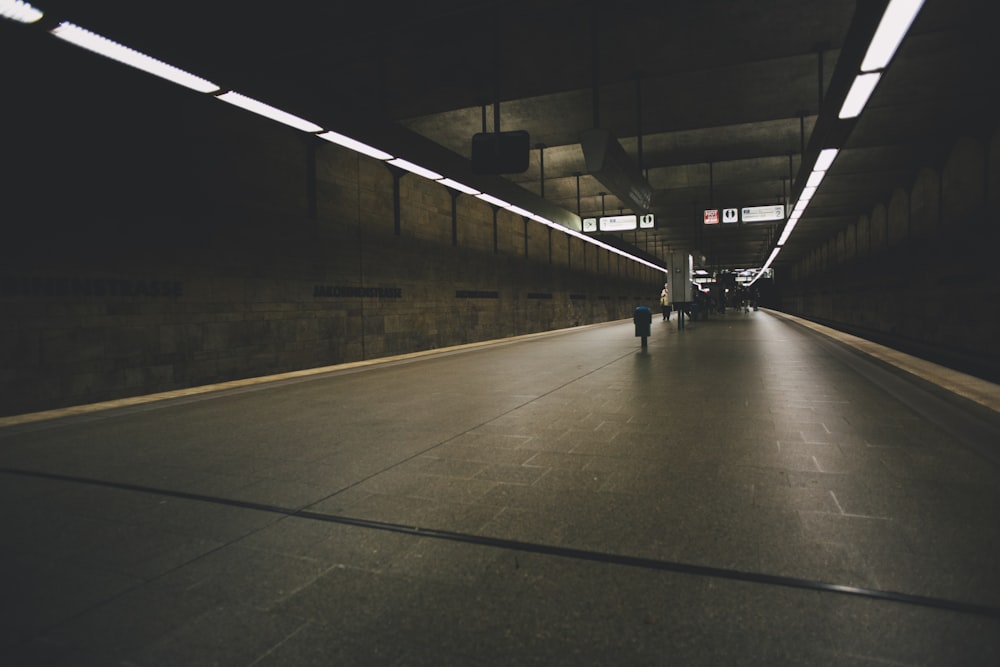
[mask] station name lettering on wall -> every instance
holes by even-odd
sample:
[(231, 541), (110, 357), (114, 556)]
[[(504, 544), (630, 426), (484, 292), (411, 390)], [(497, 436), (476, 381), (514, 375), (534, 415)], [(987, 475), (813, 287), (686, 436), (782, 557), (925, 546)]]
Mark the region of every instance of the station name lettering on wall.
[(355, 287), (349, 286), (315, 285), (313, 296), (317, 298), (323, 297), (342, 298), (402, 298), (402, 288), (396, 287)]
[(455, 295), (456, 298), (476, 299), (499, 299), (499, 291), (481, 290), (456, 290)]
[(73, 278), (67, 277), (36, 277), (4, 276), (0, 279), (0, 297), (87, 297), (174, 298), (183, 296), (183, 283), (178, 281), (164, 280)]

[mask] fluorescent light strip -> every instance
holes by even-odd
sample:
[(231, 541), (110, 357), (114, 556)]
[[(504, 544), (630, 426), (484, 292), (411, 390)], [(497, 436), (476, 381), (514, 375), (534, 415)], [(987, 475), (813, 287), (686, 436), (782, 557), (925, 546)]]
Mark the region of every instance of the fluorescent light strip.
[(9, 19), (26, 24), (34, 23), (40, 20), (44, 15), (42, 11), (25, 2), (18, 0), (0, 0), (0, 17)]
[(835, 148), (828, 148), (821, 151), (814, 166), (814, 171), (824, 171), (828, 170), (839, 153), (839, 149)]
[[(389, 154), (346, 136), (332, 131), (327, 131), (317, 136), (331, 142), (362, 153), (376, 159), (385, 160), (390, 164), (437, 182), (512, 212), (568, 234), (576, 236), (626, 258), (665, 273), (666, 270), (659, 266), (549, 220), (528, 210), (474, 189), (431, 170), (401, 158), (394, 158)], [(218, 97), (224, 100), (273, 119), (310, 132), (317, 132), (323, 130), (309, 122), (231, 91)], [(293, 125), (287, 119), (293, 119), (305, 124), (305, 126)], [(259, 104), (250, 109), (250, 103)], [(267, 113), (261, 113), (263, 108)]]
[(503, 208), (507, 208), (511, 205), (505, 201), (492, 196), (486, 193), (482, 193), (475, 196), (476, 197), (493, 205)]
[(548, 219), (519, 207), (512, 205), (507, 207), (507, 210), (527, 217), (546, 226), (579, 238), (636, 262), (665, 273), (667, 272), (664, 268), (643, 259), (630, 254), (622, 250), (606, 244)]
[(870, 72), (886, 68), (923, 5), (924, 0), (892, 0), (886, 9), (860, 67), (862, 72)]
[(850, 89), (840, 110), (839, 115), (839, 119), (847, 119), (859, 116), (874, 90), (881, 76), (880, 72), (859, 74), (855, 79)]
[(780, 251), (780, 246), (774, 248), (765, 264), (759, 269), (758, 269), (756, 274), (753, 278), (747, 285), (748, 287), (753, 285), (769, 268)]
[(662, 267), (632, 255), (622, 250), (598, 241), (596, 239), (591, 241), (613, 253), (654, 269), (666, 274), (670, 272)]
[(476, 195), (480, 194), (480, 191), (449, 178), (441, 178), (438, 182), (450, 188), (469, 195)]
[(578, 232), (540, 216), (534, 215), (533, 219), (546, 226), (556, 230), (561, 231), (571, 236), (576, 236), (580, 235)]
[(401, 158), (387, 159), (393, 156), (333, 131), (328, 131), (317, 136), (337, 144), (357, 151), (378, 159), (382, 159), (396, 166), (467, 194), (472, 195), (486, 202), (565, 233), (582, 239), (628, 259), (662, 272), (667, 273), (664, 268), (564, 226), (553, 222), (542, 216), (500, 199), (474, 189), (459, 182)]
[(68, 22), (63, 22), (50, 32), (59, 38), (96, 53), (196, 91), (204, 93), (213, 93), (221, 89), (214, 83), (156, 59)]
[(524, 217), (533, 218), (534, 214), (533, 213), (515, 205), (508, 205), (507, 209), (516, 214), (520, 215)]
[(839, 152), (837, 148), (828, 148), (821, 151), (799, 199), (790, 214), (776, 246), (780, 247), (785, 244), (805, 210), (811, 198), (816, 191)]
[[(664, 268), (576, 231), (553, 222), (537, 214), (475, 189), (402, 158), (395, 158), (390, 154), (334, 131), (326, 131), (315, 123), (234, 91), (229, 91), (215, 97), (235, 106), (308, 133), (313, 133), (325, 140), (406, 170), (520, 215), (584, 240), (626, 258), (667, 274)], [(63, 22), (50, 32), (59, 38), (128, 65), (203, 93), (214, 93), (222, 88), (213, 83), (67, 22)], [(41, 12), (18, 0), (0, 0), (0, 16), (24, 22), (38, 21), (42, 16)]]
[[(528, 217), (540, 223), (572, 236), (580, 238), (599, 247), (603, 248), (628, 259), (664, 273), (669, 273), (666, 269), (653, 263), (630, 254), (627, 252), (604, 243), (596, 239), (590, 237), (582, 233), (551, 221), (539, 215), (529, 212)], [(509, 207), (510, 210), (518, 209), (514, 212), (525, 211), (517, 207)]]
[(410, 172), (431, 180), (440, 180), (444, 178), (443, 175), (401, 158), (397, 158), (388, 161), (388, 163)]
[[(519, 207), (507, 204), (504, 208), (571, 236), (579, 238), (586, 242), (663, 273), (670, 273), (663, 267), (633, 255), (580, 232), (559, 224)], [(478, 195), (476, 196), (487, 201), (494, 199), (488, 195)]]
[(528, 210), (474, 189), (459, 182), (401, 158), (387, 159), (393, 156), (333, 131), (328, 131), (317, 136), (337, 144), (363, 153), (377, 159), (383, 159), (394, 165), (480, 199), (516, 214), (533, 220), (541, 224), (579, 238), (626, 258), (667, 274), (664, 268), (635, 256), (550, 220)]
[(780, 247), (784, 245), (787, 241), (798, 222), (798, 218), (793, 219), (789, 219), (776, 245)]
[(323, 128), (311, 122), (260, 101), (232, 91), (216, 96), (220, 100), (297, 129), (310, 133), (321, 132)]
[(327, 131), (316, 136), (330, 142), (379, 160), (389, 160), (395, 157), (385, 152), (342, 134), (332, 131)]
[(813, 170), (808, 178), (806, 183), (806, 187), (811, 187), (816, 188), (819, 186), (826, 174), (826, 171), (819, 171)]

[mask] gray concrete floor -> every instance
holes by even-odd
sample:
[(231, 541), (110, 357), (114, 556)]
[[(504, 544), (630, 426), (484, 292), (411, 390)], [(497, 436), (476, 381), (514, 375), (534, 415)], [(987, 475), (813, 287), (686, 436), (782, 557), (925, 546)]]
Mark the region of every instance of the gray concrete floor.
[(983, 665), (1000, 663), (1000, 447), (997, 415), (785, 318), (761, 310), (692, 323), (683, 332), (656, 317), (647, 351), (641, 350), (629, 321), (126, 407), (0, 426), (0, 551), (2, 558), (0, 665), (721, 665)]

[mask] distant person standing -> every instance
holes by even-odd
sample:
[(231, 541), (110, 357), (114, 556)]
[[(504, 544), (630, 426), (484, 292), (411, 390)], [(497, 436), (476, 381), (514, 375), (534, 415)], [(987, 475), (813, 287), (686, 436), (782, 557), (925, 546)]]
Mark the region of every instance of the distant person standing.
[(669, 293), (669, 288), (667, 283), (664, 283), (664, 285), (660, 295), (660, 303), (662, 311), (662, 321), (669, 321), (672, 308), (670, 304)]

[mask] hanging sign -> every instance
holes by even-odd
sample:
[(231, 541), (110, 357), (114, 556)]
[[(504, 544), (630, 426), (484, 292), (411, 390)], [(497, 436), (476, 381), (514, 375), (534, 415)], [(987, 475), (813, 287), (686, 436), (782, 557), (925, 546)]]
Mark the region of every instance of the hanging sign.
[(643, 229), (651, 229), (655, 227), (654, 215), (650, 213), (641, 216), (631, 215), (605, 216), (594, 218), (582, 218), (582, 232), (595, 232), (599, 231), (610, 232), (630, 231), (638, 228)]
[(704, 224), (719, 224), (719, 209), (712, 209), (710, 210), (704, 210)]
[(636, 215), (622, 215), (620, 216), (605, 216), (599, 218), (599, 227), (601, 231), (627, 231), (636, 229), (637, 221)]
[(778, 205), (748, 207), (743, 207), (741, 211), (742, 217), (742, 222), (747, 223), (784, 220), (784, 206), (780, 204)]

